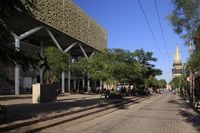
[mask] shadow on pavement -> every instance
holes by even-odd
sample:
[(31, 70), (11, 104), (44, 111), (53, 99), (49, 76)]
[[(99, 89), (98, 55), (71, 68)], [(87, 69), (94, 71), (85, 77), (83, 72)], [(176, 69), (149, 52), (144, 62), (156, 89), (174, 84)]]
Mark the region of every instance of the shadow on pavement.
[(186, 122), (191, 123), (199, 132), (200, 130), (200, 115), (199, 114), (195, 114), (190, 112), (186, 110), (182, 110), (181, 112), (180, 110), (180, 115), (184, 117)]
[(192, 109), (189, 104), (184, 101), (184, 99), (180, 98), (177, 100), (171, 100), (167, 102), (170, 103), (178, 105), (183, 108), (180, 110), (179, 109), (179, 114), (183, 117), (186, 122), (192, 124), (194, 128), (195, 127), (199, 132), (200, 130), (200, 115), (193, 110)]
[(0, 101), (6, 101), (18, 99), (25, 99), (32, 98), (31, 94), (30, 96), (25, 96), (21, 97), (17, 96), (6, 96), (0, 97)]
[[(68, 100), (70, 99), (63, 99), (55, 102), (49, 103), (31, 104), (33, 103), (27, 104), (18, 104), (6, 105), (7, 110), (6, 119), (2, 121), (1, 119), (0, 124), (4, 124), (12, 122), (21, 120), (25, 120), (33, 118), (38, 118), (45, 117), (49, 116), (49, 114), (57, 113), (61, 113), (65, 111), (70, 111), (68, 110), (74, 111), (74, 109), (80, 108), (91, 107), (97, 105), (99, 105), (99, 107), (103, 106), (106, 104), (112, 104), (114, 105), (118, 103), (122, 100), (116, 99), (101, 99), (98, 98), (94, 99), (79, 99), (71, 101)], [(121, 106), (117, 106), (114, 108), (121, 109), (126, 109), (126, 105), (124, 104), (119, 105)], [(123, 100), (124, 101), (128, 100), (127, 99), (123, 99)], [(135, 103), (138, 101), (132, 101)]]
[[(180, 99), (176, 100), (171, 100), (167, 102), (170, 103), (181, 106), (181, 107), (189, 109), (187, 108), (191, 108), (189, 104), (185, 103), (184, 99)], [(179, 102), (182, 101), (184, 102)]]

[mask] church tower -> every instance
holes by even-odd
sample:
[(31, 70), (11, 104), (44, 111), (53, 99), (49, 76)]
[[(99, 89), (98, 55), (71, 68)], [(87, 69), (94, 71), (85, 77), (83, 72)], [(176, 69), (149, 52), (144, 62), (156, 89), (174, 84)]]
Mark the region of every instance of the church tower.
[(174, 57), (173, 69), (172, 70), (173, 78), (179, 76), (183, 75), (182, 74), (182, 64), (181, 57), (178, 45), (176, 47), (176, 51)]

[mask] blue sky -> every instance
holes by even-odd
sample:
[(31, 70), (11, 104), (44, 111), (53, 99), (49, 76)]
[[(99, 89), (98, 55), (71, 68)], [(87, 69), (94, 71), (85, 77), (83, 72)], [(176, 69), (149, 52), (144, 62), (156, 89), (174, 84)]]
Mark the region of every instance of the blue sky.
[[(169, 56), (167, 56), (164, 43), (163, 41), (158, 19), (156, 13), (156, 9), (153, 0), (140, 0), (141, 3), (148, 19), (161, 51), (160, 53), (154, 41), (145, 19), (143, 15), (139, 5), (138, 0), (74, 0), (76, 4), (80, 6), (84, 11), (98, 23), (107, 30), (108, 34), (108, 48), (120, 48), (132, 51), (142, 48), (146, 51), (150, 51), (154, 53), (154, 57), (158, 58), (158, 60), (155, 64), (157, 68), (159, 68), (163, 71), (163, 75), (157, 78), (163, 78), (170, 82), (172, 76), (172, 72), (171, 72), (173, 61), (176, 45), (178, 45), (181, 53), (182, 62), (185, 62), (189, 55), (188, 51), (188, 47), (184, 45), (184, 41), (174, 32), (172, 27), (170, 23), (168, 22), (167, 17), (169, 13), (173, 10), (173, 5), (171, 4), (171, 0), (156, 0), (163, 30), (167, 48), (169, 53)], [(170, 58), (168, 62), (168, 57)]]

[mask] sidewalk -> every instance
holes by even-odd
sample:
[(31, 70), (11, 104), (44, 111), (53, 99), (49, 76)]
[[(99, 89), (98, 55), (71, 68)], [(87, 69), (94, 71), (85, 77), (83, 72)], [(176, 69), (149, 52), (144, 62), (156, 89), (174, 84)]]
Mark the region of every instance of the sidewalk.
[[(7, 115), (6, 120), (0, 121), (0, 128), (8, 125), (22, 123), (26, 123), (32, 121), (32, 122), (37, 121), (40, 119), (50, 119), (55, 117), (59, 117), (65, 114), (72, 114), (76, 112), (77, 111), (82, 111), (87, 110), (101, 106), (107, 105), (110, 104), (115, 104), (123, 100), (118, 99), (100, 99), (100, 95), (98, 94), (93, 95), (81, 94), (73, 94), (67, 93), (62, 97), (58, 97), (56, 102), (47, 103), (35, 104), (32, 103), (31, 95), (7, 96), (0, 96), (0, 103), (4, 105), (6, 105), (7, 111)], [(128, 99), (135, 98), (139, 98), (137, 97), (127, 97), (122, 101), (130, 100)]]
[(104, 104), (108, 102), (104, 99), (98, 99), (101, 97), (98, 95), (91, 95), (83, 94), (85, 95), (75, 94), (71, 94), (67, 93), (62, 97), (58, 97), (56, 102), (47, 103), (35, 104), (32, 103), (32, 96), (30, 95), (21, 95), (17, 96), (13, 95), (6, 96), (8, 95), (0, 96), (0, 104), (6, 105), (7, 111), (7, 116), (5, 121), (0, 121), (0, 124), (10, 123), (11, 122), (28, 120), (34, 118), (40, 118), (44, 117), (58, 113), (67, 112), (65, 111), (69, 112), (98, 105), (99, 104)]
[(96, 117), (95, 119), (88, 119), (84, 118), (85, 120), (81, 123), (79, 119), (72, 124), (70, 123), (66, 123), (43, 130), (40, 131), (40, 133), (64, 133), (62, 132), (71, 133), (100, 133), (200, 133), (200, 115), (193, 111), (183, 99), (176, 95), (169, 93), (165, 93), (158, 96), (144, 101), (137, 105), (131, 106), (127, 109), (123, 110), (119, 110), (115, 112), (104, 115), (100, 117)]
[(94, 95), (80, 94), (65, 94), (64, 98), (59, 96), (57, 101), (52, 103), (32, 104), (31, 101), (31, 95), (9, 96), (1, 96), (0, 99), (1, 103), (4, 99), (4, 102), (8, 110), (7, 116), (6, 120), (0, 122), (0, 132), (3, 131), (7, 132), (7, 131), (20, 130), (24, 131), (28, 130), (22, 128), (32, 128), (39, 123), (39, 125), (35, 127), (39, 127), (43, 124), (44, 125), (48, 125), (52, 123), (57, 123), (56, 121), (62, 120), (63, 121), (71, 121), (75, 119), (76, 119), (106, 110), (111, 108), (115, 109), (124, 108), (130, 104), (133, 104), (138, 103), (143, 100), (147, 99), (149, 97), (136, 97), (132, 96), (128, 97), (124, 97), (123, 99), (101, 99), (99, 94)]
[[(23, 94), (19, 95), (0, 95), (0, 104), (8, 105), (19, 104), (32, 104), (32, 95), (30, 94)], [(98, 94), (94, 95), (90, 95), (84, 94), (85, 95), (79, 94), (75, 94), (65, 93), (65, 95), (61, 97), (62, 96), (57, 97), (58, 102), (59, 101), (64, 100), (66, 100), (70, 101), (75, 100), (88, 99), (99, 98)]]

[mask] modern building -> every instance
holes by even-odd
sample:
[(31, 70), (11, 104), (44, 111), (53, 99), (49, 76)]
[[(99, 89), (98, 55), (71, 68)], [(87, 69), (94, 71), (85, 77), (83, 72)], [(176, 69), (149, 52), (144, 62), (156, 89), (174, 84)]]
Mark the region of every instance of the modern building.
[[(71, 0), (33, 0), (33, 9), (25, 0), (21, 0), (22, 2), (29, 11), (31, 11), (31, 14), (25, 13), (20, 10), (16, 10), (16, 14), (8, 19), (8, 23), (12, 26), (13, 30), (13, 37), (12, 39), (14, 42), (16, 50), (21, 50), (23, 51), (32, 57), (39, 58), (36, 53), (39, 52), (43, 56), (43, 49), (49, 46), (53, 46), (64, 52), (69, 52), (71, 57), (71, 61), (81, 56), (88, 58), (97, 52), (106, 48), (107, 48), (107, 31), (103, 28), (89, 16)], [(23, 72), (21, 66), (17, 63), (14, 68), (11, 68), (11, 74), (13, 78), (13, 90), (16, 95), (20, 94), (21, 88), (31, 87), (33, 83), (42, 83), (43, 76), (42, 71), (38, 66), (38, 69), (30, 68), (27, 72)], [(63, 72), (61, 81), (62, 91), (70, 91), (71, 85), (76, 86), (76, 81), (70, 71), (66, 72)], [(90, 81), (83, 81), (82, 85), (90, 89)], [(1, 93), (1, 86), (0, 88), (0, 95)]]
[(183, 71), (182, 70), (183, 66), (182, 65), (181, 56), (178, 45), (176, 47), (176, 52), (175, 52), (173, 65), (172, 74), (173, 77), (172, 78), (179, 76), (181, 76)]

